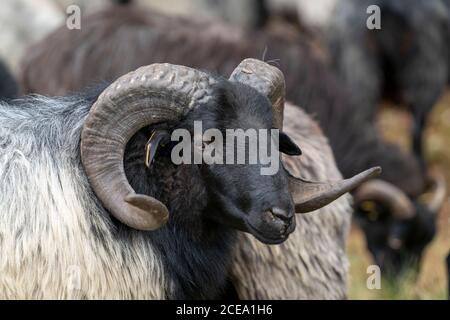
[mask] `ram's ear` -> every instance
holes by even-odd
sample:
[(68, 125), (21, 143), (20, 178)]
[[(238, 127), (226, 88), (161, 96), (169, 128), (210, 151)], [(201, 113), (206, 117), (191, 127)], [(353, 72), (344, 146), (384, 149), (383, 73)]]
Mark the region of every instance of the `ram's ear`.
[(146, 144), (146, 150), (145, 165), (149, 168), (155, 156), (159, 146), (163, 146), (168, 142), (170, 141), (170, 136), (168, 132), (164, 130), (157, 130), (153, 131), (147, 143)]
[(286, 134), (280, 131), (279, 134), (279, 151), (282, 153), (293, 156), (298, 156), (302, 154), (302, 152), (299, 146)]

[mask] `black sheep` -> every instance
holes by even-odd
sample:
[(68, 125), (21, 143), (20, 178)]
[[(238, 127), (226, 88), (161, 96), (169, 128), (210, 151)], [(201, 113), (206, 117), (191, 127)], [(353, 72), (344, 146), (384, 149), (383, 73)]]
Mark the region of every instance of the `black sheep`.
[[(213, 70), (223, 74), (230, 74), (234, 66), (242, 59), (248, 57), (262, 57), (277, 64), (285, 74), (287, 86), (287, 98), (310, 113), (319, 122), (328, 138), (335, 154), (338, 167), (347, 178), (366, 168), (380, 165), (383, 169), (382, 179), (390, 185), (408, 204), (409, 212), (403, 213), (408, 219), (422, 211), (434, 222), (435, 212), (419, 203), (418, 198), (425, 192), (427, 181), (416, 158), (404, 153), (397, 147), (383, 141), (372, 121), (359, 112), (360, 108), (349, 100), (348, 94), (333, 74), (329, 72), (320, 49), (297, 35), (296, 31), (284, 26), (276, 27), (266, 32), (246, 32), (227, 26), (176, 18), (172, 18), (146, 11), (134, 6), (124, 6), (112, 8), (84, 18), (84, 27), (80, 32), (72, 33), (65, 28), (59, 29), (33, 48), (24, 64), (22, 83), (28, 92), (59, 94), (78, 89), (96, 80), (109, 79), (139, 66), (155, 62), (181, 63), (189, 66)], [(389, 212), (389, 225), (397, 221), (396, 205), (386, 206), (386, 192), (373, 199)], [(387, 236), (380, 245), (381, 250), (391, 251)], [(427, 238), (421, 245), (429, 243)], [(406, 261), (400, 263), (400, 267), (405, 265)]]

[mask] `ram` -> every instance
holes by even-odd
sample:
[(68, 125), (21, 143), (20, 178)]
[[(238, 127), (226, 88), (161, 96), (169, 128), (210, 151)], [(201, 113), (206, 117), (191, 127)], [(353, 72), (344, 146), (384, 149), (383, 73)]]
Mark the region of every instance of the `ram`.
[[(353, 176), (365, 168), (380, 165), (383, 169), (382, 181), (389, 189), (369, 187), (369, 192), (361, 193), (357, 204), (361, 224), (384, 232), (373, 234), (365, 230), (370, 249), (378, 264), (384, 269), (392, 269), (396, 273), (410, 264), (410, 260), (419, 261), (423, 249), (434, 235), (436, 214), (439, 209), (444, 184), (437, 183), (431, 207), (417, 200), (426, 190), (427, 179), (421, 170), (417, 159), (404, 153), (394, 145), (384, 142), (374, 125), (359, 112), (361, 108), (351, 102), (346, 91), (340, 85), (335, 76), (328, 71), (325, 53), (298, 35), (296, 31), (282, 25), (265, 32), (246, 32), (229, 26), (169, 17), (144, 10), (134, 5), (113, 7), (84, 18), (83, 27), (79, 32), (71, 32), (64, 28), (57, 30), (42, 42), (33, 47), (23, 64), (22, 84), (27, 92), (34, 92), (56, 95), (78, 90), (92, 82), (112, 79), (140, 66), (156, 62), (171, 62), (216, 71), (220, 74), (230, 74), (234, 66), (247, 57), (261, 57), (279, 64), (286, 77), (287, 87), (287, 98), (310, 113), (319, 122), (330, 142), (339, 168), (345, 177)], [(393, 234), (398, 225), (407, 226), (401, 235)], [(423, 236), (414, 239), (418, 227)], [(405, 247), (404, 242), (412, 243)], [(382, 255), (390, 258), (381, 259)], [(396, 196), (392, 198), (392, 190)]]
[[(275, 244), (285, 241), (295, 228), (294, 212), (308, 212), (322, 207), (377, 173), (379, 169), (372, 169), (349, 180), (324, 183), (309, 182), (295, 177), (282, 167), (273, 175), (260, 175), (262, 162), (230, 165), (174, 163), (172, 133), (183, 129), (193, 135), (196, 121), (201, 121), (206, 134), (206, 129), (282, 129), (284, 78), (279, 70), (257, 60), (245, 60), (236, 70), (229, 81), (191, 68), (167, 64), (153, 64), (124, 75), (104, 89), (61, 98), (25, 97), (0, 107), (1, 148), (0, 223), (2, 238), (0, 246), (3, 255), (0, 279), (0, 295), (4, 298), (218, 298), (225, 289), (237, 230), (248, 232), (264, 243)], [(277, 146), (280, 151), (293, 156), (300, 154), (300, 149), (286, 134), (280, 132)], [(213, 141), (205, 139), (196, 145), (194, 136), (193, 154), (204, 150)], [(223, 158), (236, 151), (226, 149)]]

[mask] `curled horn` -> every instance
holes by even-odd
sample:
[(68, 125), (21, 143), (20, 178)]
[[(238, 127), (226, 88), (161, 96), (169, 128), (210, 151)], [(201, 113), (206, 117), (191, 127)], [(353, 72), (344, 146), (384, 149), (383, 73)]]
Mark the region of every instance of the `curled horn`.
[(149, 66), (142, 67), (121, 77), (104, 90), (90, 110), (84, 125), (81, 136), (81, 159), (91, 186), (99, 199), (107, 210), (116, 218), (123, 223), (133, 228), (141, 230), (154, 230), (160, 227), (167, 221), (169, 213), (165, 205), (153, 197), (136, 193), (130, 185), (125, 175), (123, 161), (126, 144), (137, 131), (148, 125), (164, 122), (177, 120), (188, 112), (195, 106), (208, 100), (211, 96), (211, 88), (215, 80), (205, 73), (190, 68), (167, 64), (154, 64)]
[(406, 220), (412, 218), (416, 213), (414, 205), (407, 195), (401, 190), (395, 186), (383, 180), (372, 180), (360, 186), (355, 194), (355, 199), (356, 203), (360, 203), (364, 201), (376, 201), (387, 207), (392, 214), (394, 218), (401, 220)]
[(436, 175), (430, 175), (430, 180), (433, 186), (433, 192), (430, 201), (425, 204), (428, 209), (432, 214), (437, 215), (441, 209), (443, 205), (446, 198), (446, 188), (447, 190), (445, 178), (442, 174)]
[[(359, 174), (352, 178), (341, 181), (314, 182), (308, 181), (295, 177), (288, 172), (289, 185), (297, 213), (304, 213), (316, 210), (326, 205), (370, 179), (379, 175), (382, 169), (377, 167), (370, 169)], [(285, 98), (285, 81), (283, 73), (277, 68), (259, 60), (253, 59), (244, 59), (231, 75), (230, 80), (244, 83), (254, 88), (267, 97), (271, 101), (273, 110), (273, 125), (275, 128), (282, 129)]]
[(283, 73), (277, 68), (259, 60), (250, 58), (242, 61), (235, 69), (230, 77), (230, 80), (243, 83), (252, 87), (269, 99), (272, 104), (273, 112), (273, 124), (275, 128), (281, 129), (283, 124), (283, 118), (285, 98), (285, 81)]

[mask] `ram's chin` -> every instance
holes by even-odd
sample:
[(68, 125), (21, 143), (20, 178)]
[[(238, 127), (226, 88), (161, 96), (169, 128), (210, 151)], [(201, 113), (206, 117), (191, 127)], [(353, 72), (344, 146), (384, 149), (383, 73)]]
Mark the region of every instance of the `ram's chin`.
[(282, 233), (278, 232), (273, 232), (269, 233), (260, 231), (256, 228), (251, 225), (252, 224), (247, 224), (247, 228), (246, 232), (252, 234), (256, 239), (265, 244), (270, 245), (276, 245), (280, 244), (284, 242), (288, 239), (290, 234), (295, 230), (295, 225), (292, 225), (287, 228), (286, 232)]

